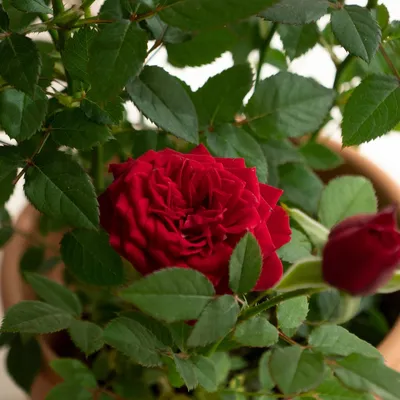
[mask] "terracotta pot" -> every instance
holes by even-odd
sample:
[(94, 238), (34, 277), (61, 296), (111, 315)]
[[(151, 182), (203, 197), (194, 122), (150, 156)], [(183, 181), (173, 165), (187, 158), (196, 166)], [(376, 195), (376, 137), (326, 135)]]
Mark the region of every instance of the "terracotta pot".
[[(39, 212), (34, 209), (31, 205), (28, 205), (20, 215), (14, 227), (19, 231), (32, 234), (32, 239), (16, 234), (9, 241), (4, 248), (0, 280), (1, 286), (0, 291), (4, 310), (23, 300), (34, 300), (36, 297), (33, 291), (21, 278), (19, 270), (19, 265), (21, 258), (28, 247), (36, 244), (35, 238), (35, 234), (38, 230)], [(47, 393), (54, 385), (60, 382), (60, 378), (52, 370), (49, 365), (50, 361), (57, 357), (51, 347), (51, 336), (47, 337), (40, 337), (39, 339), (42, 351), (43, 361), (42, 370), (34, 382), (31, 389), (31, 396), (32, 400), (44, 400)], [(59, 265), (52, 269), (48, 277), (58, 282), (62, 282), (62, 272), (63, 266)], [(58, 233), (56, 234), (51, 234), (46, 238), (46, 242), (57, 248), (63, 234)], [(44, 257), (49, 258), (56, 256), (56, 252), (47, 249)]]
[[(374, 164), (352, 149), (341, 149), (340, 145), (334, 142), (323, 140), (324, 144), (336, 152), (340, 153), (346, 163), (335, 170), (320, 173), (321, 178), (326, 182), (335, 177), (342, 175), (364, 175), (373, 182), (378, 198), (380, 208), (390, 203), (400, 203), (400, 187), (384, 172)], [(26, 248), (33, 243), (20, 235), (14, 235), (5, 247), (1, 280), (1, 292), (3, 304), (5, 309), (23, 300), (36, 298), (31, 289), (22, 280), (19, 273), (19, 262)], [(51, 348), (51, 335), (40, 340), (43, 353), (43, 368), (32, 387), (32, 400), (44, 400), (47, 392), (59, 381), (59, 377), (49, 368), (49, 362), (57, 356)], [(400, 319), (395, 325), (379, 347), (388, 365), (400, 372)], [(27, 206), (16, 223), (16, 229), (26, 232), (37, 233), (38, 212), (34, 210), (32, 206)], [(62, 265), (51, 272), (51, 278), (58, 281), (62, 281)], [(57, 246), (62, 235), (52, 234), (46, 240)]]

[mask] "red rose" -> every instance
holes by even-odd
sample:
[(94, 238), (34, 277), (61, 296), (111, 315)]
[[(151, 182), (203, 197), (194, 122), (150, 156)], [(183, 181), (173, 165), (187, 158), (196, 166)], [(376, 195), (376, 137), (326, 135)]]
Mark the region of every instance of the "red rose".
[(324, 278), (330, 285), (355, 295), (363, 295), (375, 293), (376, 289), (387, 282), (400, 262), (400, 234), (396, 228), (396, 207), (391, 206), (376, 214), (368, 215), (360, 215), (348, 218), (334, 227), (329, 236), (328, 241), (323, 251), (323, 260), (322, 265)]
[(99, 198), (101, 224), (110, 235), (110, 242), (114, 249), (133, 264), (138, 271), (144, 275), (171, 266), (196, 269), (206, 275), (220, 293), (228, 293), (228, 265), (233, 249), (243, 235), (249, 231), (255, 235), (261, 247), (264, 261), (262, 271), (254, 290), (265, 290), (275, 285), (282, 277), (282, 265), (275, 251), (290, 240), (289, 218), (282, 208), (276, 205), (283, 191), (258, 182), (255, 168), (246, 168), (244, 159), (214, 158), (201, 144), (189, 154), (184, 154), (168, 149), (157, 152), (149, 151), (136, 160), (130, 159), (124, 163), (109, 166), (115, 180)]

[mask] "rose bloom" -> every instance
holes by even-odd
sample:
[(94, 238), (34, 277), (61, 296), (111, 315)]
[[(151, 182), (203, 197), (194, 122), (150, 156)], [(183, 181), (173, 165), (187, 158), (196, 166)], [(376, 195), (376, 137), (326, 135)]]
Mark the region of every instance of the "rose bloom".
[(229, 262), (233, 249), (246, 232), (254, 233), (262, 250), (263, 260), (262, 271), (254, 290), (265, 290), (274, 286), (282, 276), (282, 264), (275, 251), (289, 241), (291, 233), (287, 214), (277, 203), (283, 191), (258, 181), (255, 168), (246, 168), (244, 159), (219, 158), (211, 156), (204, 146), (200, 145), (186, 155), (169, 149), (156, 152), (151, 150), (135, 160), (131, 159), (124, 163), (111, 165), (110, 170), (114, 176), (114, 181), (99, 198), (101, 224), (110, 235), (110, 243), (117, 252), (129, 261), (141, 274), (146, 275), (160, 269), (174, 266), (194, 269), (206, 275), (219, 293), (229, 293)]
[(391, 206), (376, 214), (366, 215), (359, 215), (348, 218), (334, 227), (330, 233), (327, 243), (323, 251), (323, 277), (330, 285), (354, 295), (365, 295), (374, 293), (379, 287), (384, 285), (390, 279), (400, 262), (400, 235), (396, 226), (396, 207)]

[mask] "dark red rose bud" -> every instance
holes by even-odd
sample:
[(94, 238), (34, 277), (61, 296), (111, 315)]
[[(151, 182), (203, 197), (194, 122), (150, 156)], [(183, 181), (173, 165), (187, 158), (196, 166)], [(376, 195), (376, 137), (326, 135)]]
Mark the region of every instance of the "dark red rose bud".
[(277, 203), (283, 191), (258, 181), (255, 168), (247, 168), (243, 159), (217, 158), (212, 156), (204, 146), (200, 145), (187, 155), (168, 149), (157, 152), (151, 150), (136, 160), (130, 159), (126, 163), (110, 165), (110, 169), (114, 176), (114, 181), (99, 198), (101, 226), (110, 234), (110, 242), (114, 249), (133, 264), (144, 276), (160, 269), (173, 266), (196, 269), (206, 275), (214, 285), (218, 293), (229, 293), (229, 259), (238, 241), (248, 232), (253, 233), (260, 245), (263, 257), (262, 271), (254, 290), (268, 290), (281, 279), (283, 268), (275, 251), (289, 241), (291, 232), (288, 215)]
[(397, 229), (396, 222), (396, 206), (391, 206), (376, 214), (368, 215), (360, 215), (348, 218), (334, 227), (330, 233), (327, 243), (323, 251), (323, 261), (322, 266), (324, 280), (332, 286), (355, 295), (366, 295), (374, 293), (379, 287), (384, 285), (391, 277), (395, 269), (400, 263), (400, 234)]

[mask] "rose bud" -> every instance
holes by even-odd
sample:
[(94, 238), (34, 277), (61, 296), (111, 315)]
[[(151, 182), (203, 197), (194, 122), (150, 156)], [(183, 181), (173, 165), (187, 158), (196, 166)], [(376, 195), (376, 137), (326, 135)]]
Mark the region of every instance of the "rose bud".
[(254, 290), (265, 290), (274, 286), (282, 277), (282, 265), (275, 251), (290, 240), (289, 218), (284, 210), (276, 204), (283, 191), (258, 182), (255, 168), (246, 168), (244, 159), (218, 158), (211, 156), (205, 147), (200, 145), (187, 155), (168, 149), (157, 152), (149, 151), (136, 160), (130, 159), (126, 163), (110, 165), (110, 170), (114, 176), (114, 181), (99, 198), (101, 224), (110, 235), (110, 243), (117, 252), (129, 261), (141, 274), (146, 275), (160, 269), (174, 266), (194, 269), (206, 275), (219, 293), (229, 293), (229, 259), (238, 241), (248, 232), (253, 233), (259, 243), (263, 257), (262, 271)]
[(400, 234), (397, 229), (396, 222), (396, 206), (391, 206), (376, 214), (368, 215), (359, 215), (348, 218), (334, 227), (329, 235), (328, 241), (324, 248), (322, 266), (324, 280), (332, 286), (357, 296), (372, 294), (381, 286), (388, 282), (400, 262)]

